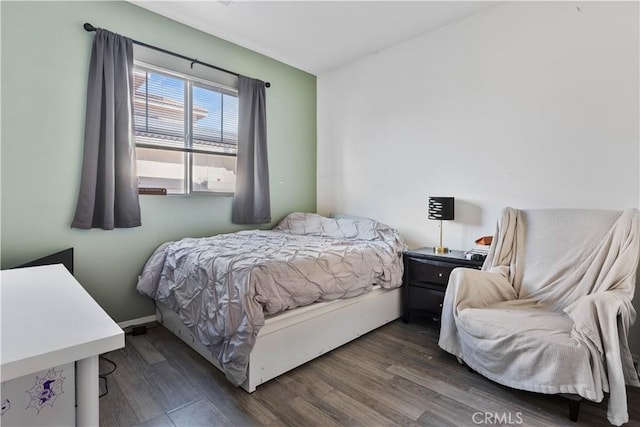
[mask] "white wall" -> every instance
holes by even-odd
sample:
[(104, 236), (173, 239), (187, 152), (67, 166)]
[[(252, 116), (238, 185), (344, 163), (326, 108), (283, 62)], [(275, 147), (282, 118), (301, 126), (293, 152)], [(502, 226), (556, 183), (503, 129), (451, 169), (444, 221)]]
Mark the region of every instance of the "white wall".
[[(639, 98), (639, 3), (589, 2), (508, 2), (492, 8), (318, 77), (318, 212), (325, 213), (336, 211), (373, 217), (398, 228), (410, 247), (433, 246), (438, 238), (437, 222), (426, 220), (427, 196), (456, 196), (456, 221), (444, 223), (445, 246), (467, 250), (478, 236), (493, 233), (498, 212), (504, 206), (522, 207), (616, 208), (639, 207)], [(634, 330), (635, 352), (640, 350), (640, 331)]]

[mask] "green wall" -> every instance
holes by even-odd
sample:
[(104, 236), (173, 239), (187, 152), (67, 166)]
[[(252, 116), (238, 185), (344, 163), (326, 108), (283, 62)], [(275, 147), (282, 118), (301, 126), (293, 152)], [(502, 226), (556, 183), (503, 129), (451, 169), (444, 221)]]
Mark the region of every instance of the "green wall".
[(142, 227), (110, 231), (70, 229), (75, 208), (82, 160), (86, 82), (92, 38), (81, 26), (85, 22), (231, 70), (272, 83), (267, 92), (267, 109), (272, 215), (275, 222), (291, 211), (316, 211), (316, 81), (315, 76), (124, 2), (2, 2), (0, 6), (1, 26), (1, 267), (5, 269), (71, 246), (75, 248), (76, 278), (117, 322), (154, 314), (152, 302), (135, 291), (137, 278), (147, 258), (160, 243), (188, 236), (206, 236), (241, 229), (230, 223), (232, 197), (191, 196), (141, 196)]

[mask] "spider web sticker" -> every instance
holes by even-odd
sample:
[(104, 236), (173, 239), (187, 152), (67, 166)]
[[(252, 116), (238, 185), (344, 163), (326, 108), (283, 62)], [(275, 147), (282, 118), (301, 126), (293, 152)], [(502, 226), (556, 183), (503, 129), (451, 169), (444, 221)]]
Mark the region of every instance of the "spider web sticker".
[(5, 414), (10, 408), (10, 403), (9, 399), (5, 399), (1, 401), (0, 416)]
[(63, 370), (57, 371), (52, 367), (42, 378), (37, 376), (34, 386), (30, 389), (26, 391), (30, 397), (30, 401), (25, 409), (31, 407), (36, 409), (39, 415), (40, 410), (45, 406), (49, 406), (53, 407), (54, 402), (59, 395), (63, 393), (62, 386), (65, 377), (62, 377)]

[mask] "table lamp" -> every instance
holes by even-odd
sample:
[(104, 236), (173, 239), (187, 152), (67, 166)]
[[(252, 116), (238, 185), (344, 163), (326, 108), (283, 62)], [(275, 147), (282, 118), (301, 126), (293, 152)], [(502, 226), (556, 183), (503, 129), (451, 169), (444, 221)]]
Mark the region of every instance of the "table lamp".
[(440, 243), (438, 247), (434, 247), (434, 253), (446, 253), (449, 251), (447, 247), (443, 247), (442, 236), (442, 220), (454, 220), (454, 197), (429, 197), (428, 208), (428, 219), (433, 220), (440, 220)]

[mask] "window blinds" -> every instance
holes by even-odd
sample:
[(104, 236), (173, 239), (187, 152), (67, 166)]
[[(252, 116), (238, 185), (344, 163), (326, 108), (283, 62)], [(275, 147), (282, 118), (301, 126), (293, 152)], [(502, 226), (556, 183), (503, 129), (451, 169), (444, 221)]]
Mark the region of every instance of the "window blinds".
[(134, 106), (136, 145), (141, 147), (165, 149), (207, 154), (218, 154), (235, 155), (237, 150), (238, 106), (237, 93), (183, 76), (172, 74), (137, 64), (134, 71), (134, 87), (135, 91)]

